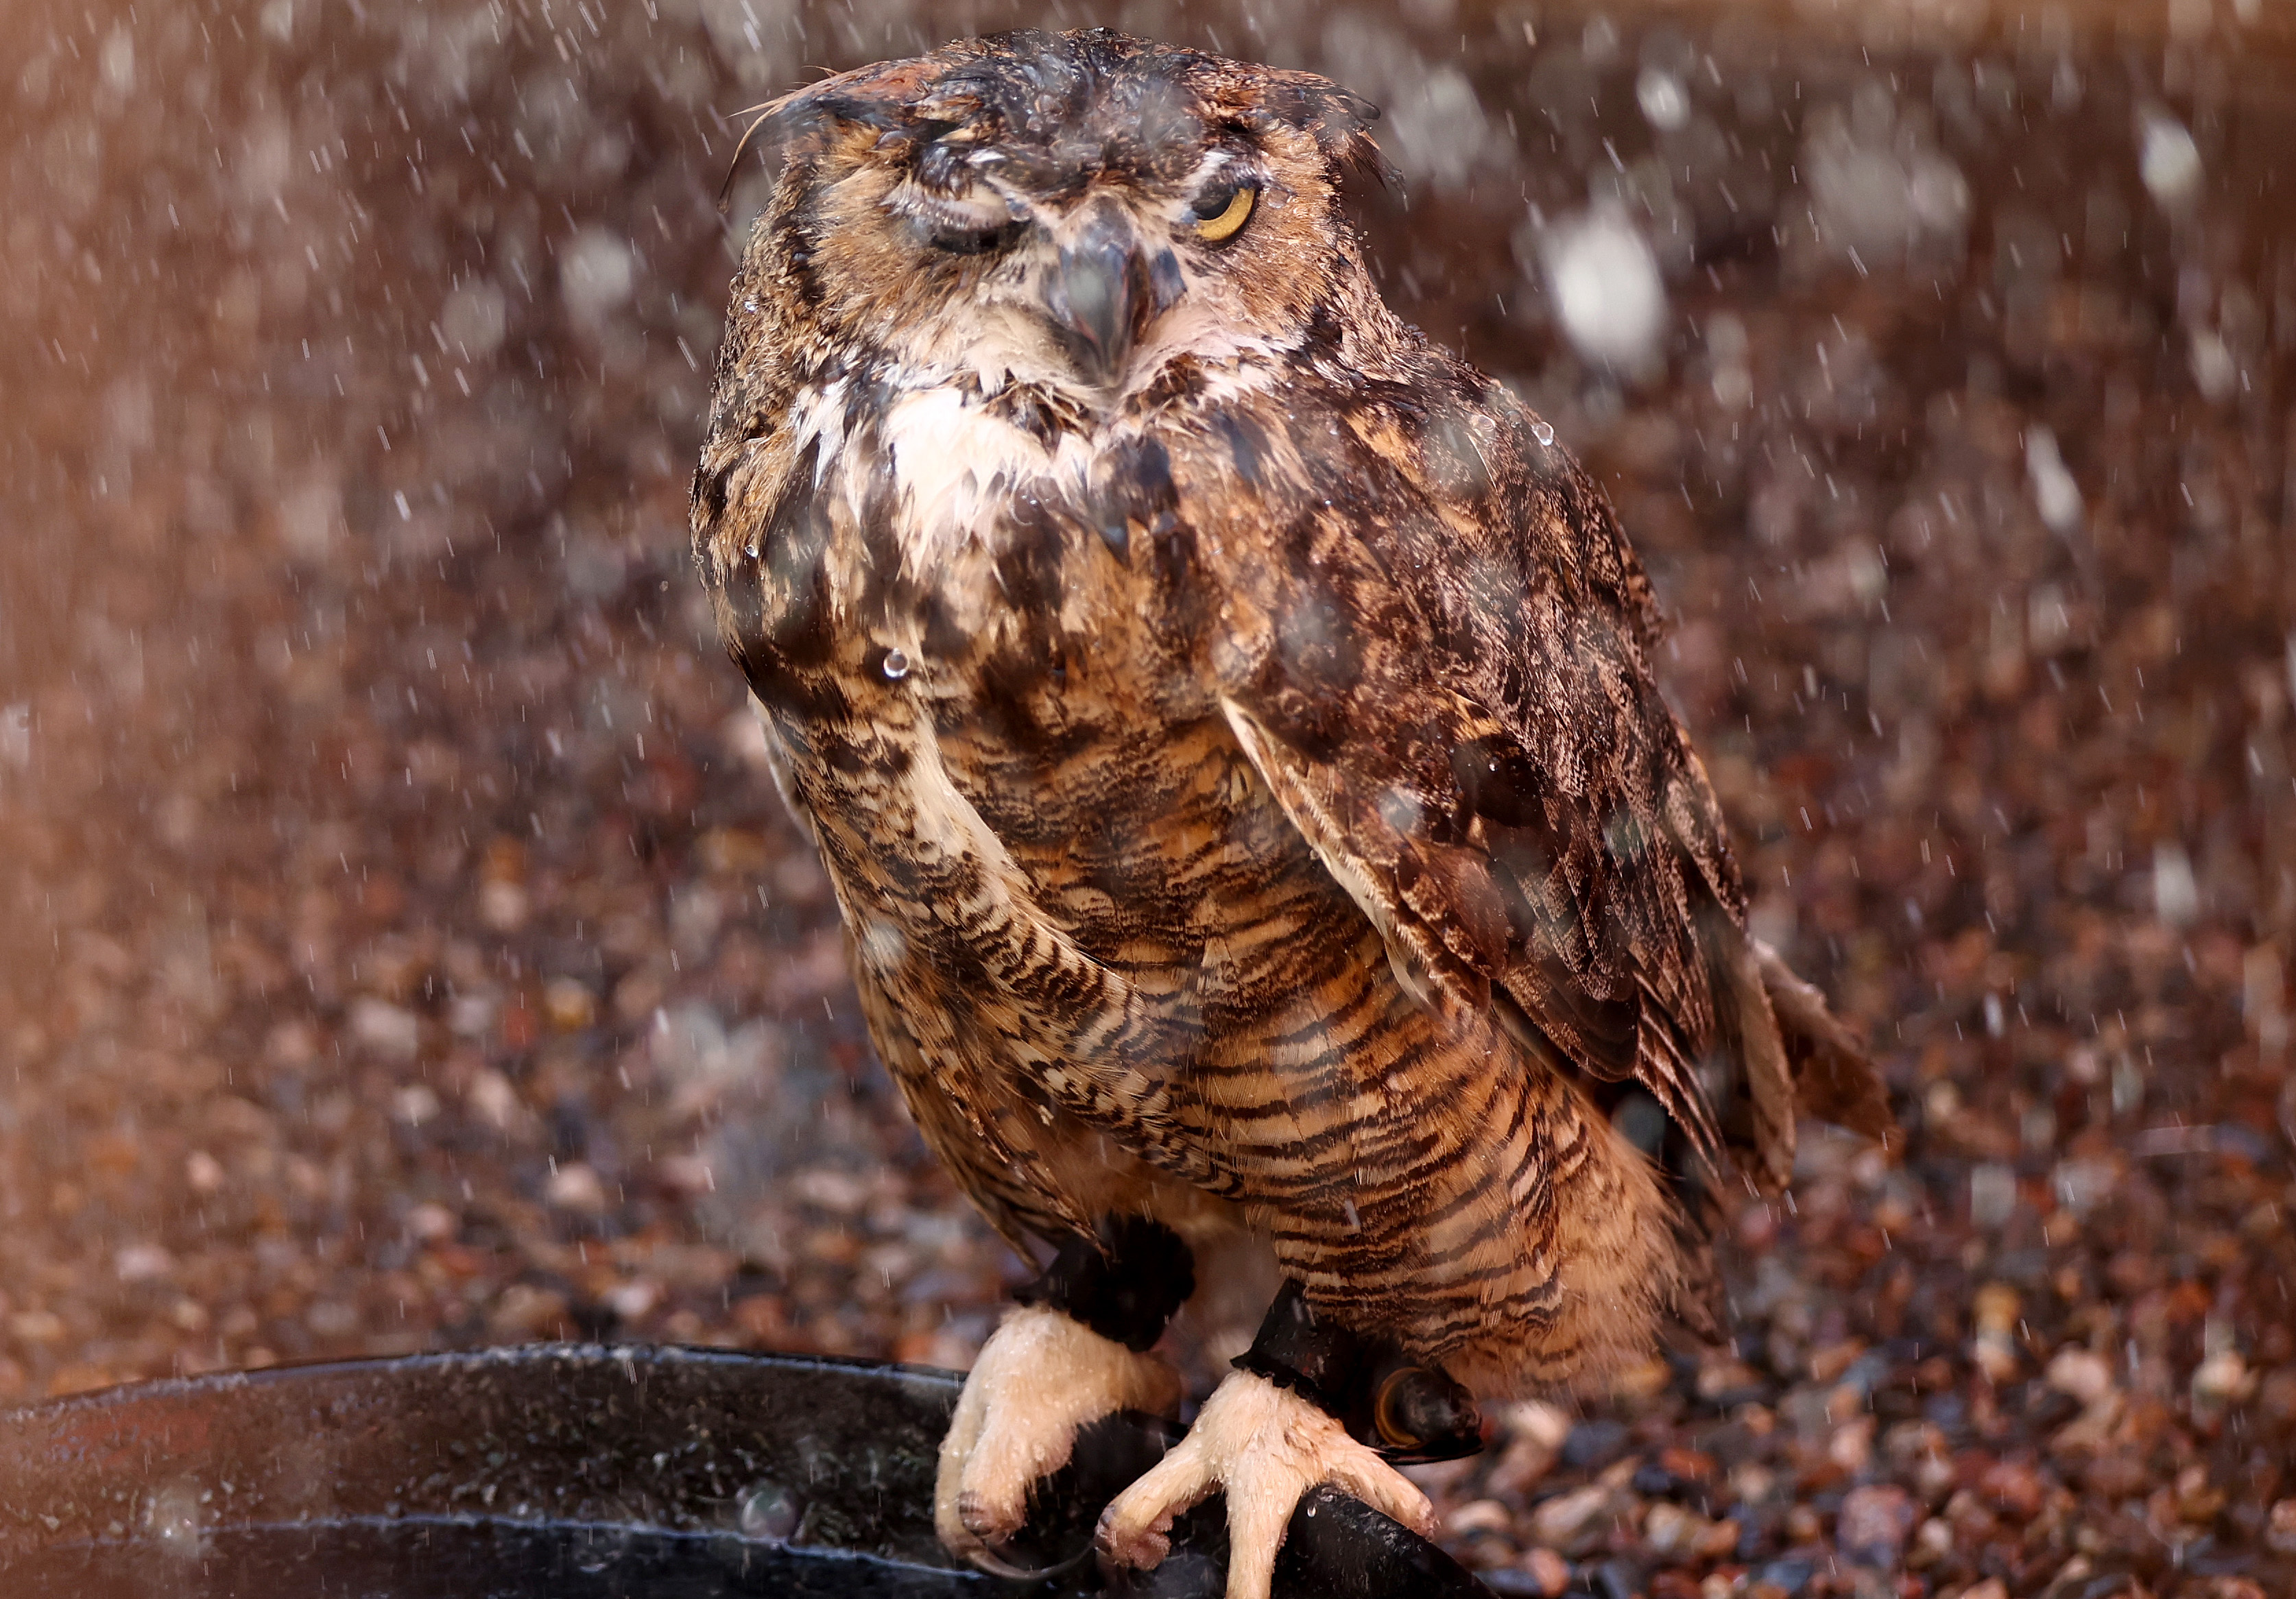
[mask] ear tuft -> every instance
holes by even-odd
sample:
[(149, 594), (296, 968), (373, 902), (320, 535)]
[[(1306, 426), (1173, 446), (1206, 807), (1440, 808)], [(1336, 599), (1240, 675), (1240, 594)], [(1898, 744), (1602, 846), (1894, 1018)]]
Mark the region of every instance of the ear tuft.
[(1300, 71), (1273, 70), (1253, 76), (1237, 106), (1238, 119), (1249, 127), (1281, 127), (1309, 135), (1337, 177), (1368, 176), (1390, 186), (1398, 176), (1382, 153), (1369, 129), (1381, 115), (1379, 108), (1365, 98), (1321, 76)]
[(796, 160), (819, 152), (837, 127), (865, 127), (878, 130), (881, 145), (918, 136), (917, 99), (925, 84), (947, 65), (931, 58), (913, 58), (878, 63), (827, 78), (767, 103), (738, 143), (720, 192), (719, 203), (722, 211), (745, 154), (754, 145), (761, 161), (778, 179)]

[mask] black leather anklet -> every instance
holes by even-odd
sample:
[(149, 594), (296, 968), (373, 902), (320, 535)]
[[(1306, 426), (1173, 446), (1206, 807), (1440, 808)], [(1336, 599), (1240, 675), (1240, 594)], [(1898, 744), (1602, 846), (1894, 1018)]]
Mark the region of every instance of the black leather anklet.
[(1412, 1464), (1459, 1458), (1481, 1449), (1480, 1415), (1471, 1393), (1439, 1370), (1415, 1361), (1388, 1340), (1364, 1337), (1312, 1309), (1297, 1283), (1288, 1280), (1269, 1308), (1251, 1349), (1231, 1364), (1297, 1392), (1340, 1421), (1350, 1435), (1394, 1464)]
[(1171, 1316), (1194, 1292), (1193, 1253), (1181, 1237), (1162, 1224), (1141, 1217), (1105, 1217), (1092, 1238), (1073, 1238), (1063, 1244), (1043, 1275), (1013, 1292), (1016, 1302), (1055, 1308), (1104, 1337), (1143, 1353), (1157, 1342)]

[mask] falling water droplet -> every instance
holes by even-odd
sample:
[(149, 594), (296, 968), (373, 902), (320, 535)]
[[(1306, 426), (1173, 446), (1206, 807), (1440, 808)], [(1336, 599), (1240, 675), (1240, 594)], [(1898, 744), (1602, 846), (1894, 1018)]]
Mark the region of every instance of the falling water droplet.
[(785, 1542), (794, 1534), (801, 1520), (802, 1504), (791, 1489), (771, 1480), (763, 1480), (755, 1484), (742, 1499), (737, 1513), (738, 1529), (744, 1538), (772, 1542)]
[(1659, 67), (1646, 67), (1638, 78), (1636, 87), (1638, 104), (1652, 126), (1663, 131), (1677, 130), (1686, 124), (1692, 109), (1683, 81)]
[(910, 668), (910, 660), (901, 649), (894, 648), (888, 652), (883, 660), (882, 670), (888, 679), (898, 681), (906, 676)]
[(206, 1542), (205, 1517), (197, 1487), (190, 1482), (175, 1482), (156, 1489), (143, 1508), (145, 1529), (158, 1546), (170, 1554), (185, 1558), (197, 1558), (202, 1554)]
[(1552, 447), (1554, 439), (1554, 429), (1544, 419), (1533, 418), (1529, 424), (1531, 431), (1542, 447)]
[(2173, 207), (2194, 197), (2203, 176), (2202, 162), (2195, 140), (2184, 125), (2172, 117), (2156, 112), (2143, 118), (2140, 175), (2146, 188), (2163, 207)]

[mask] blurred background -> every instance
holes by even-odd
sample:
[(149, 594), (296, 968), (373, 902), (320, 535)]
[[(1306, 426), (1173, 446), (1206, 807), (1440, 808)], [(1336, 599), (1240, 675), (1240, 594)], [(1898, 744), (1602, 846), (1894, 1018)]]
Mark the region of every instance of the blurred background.
[(1367, 222), (1390, 299), (1540, 409), (1615, 496), (1673, 619), (1664, 668), (1735, 825), (1759, 927), (1876, 1041), (1911, 1141), (1903, 1160), (1814, 1137), (1794, 1201), (1737, 1219), (1734, 1348), (1659, 1359), (1597, 1403), (1513, 1406), (1485, 1457), (1426, 1472), (1456, 1549), (1505, 1594), (2211, 1596), (2296, 1594), (2296, 1355), (2287, 970), (2296, 928), (2296, 15), (2286, 0), (1757, 4), (919, 4), (911, 0), (308, 0), (89, 5), (4, 0), (0, 273), (0, 1404), (167, 1374), (554, 1337), (651, 1339), (968, 1364), (1020, 1267), (924, 1155), (863, 1034), (824, 876), (779, 806), (687, 563), (685, 502), (727, 279), (762, 174), (714, 204), (744, 109), (811, 76), (1000, 26), (1099, 23), (1331, 74), (1374, 98), (1407, 195), (1373, 201)]

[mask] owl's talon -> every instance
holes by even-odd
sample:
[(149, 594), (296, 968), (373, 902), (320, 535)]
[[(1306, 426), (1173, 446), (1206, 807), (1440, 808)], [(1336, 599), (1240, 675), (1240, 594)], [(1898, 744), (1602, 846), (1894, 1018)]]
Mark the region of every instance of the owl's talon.
[(1013, 1308), (988, 1341), (966, 1381), (940, 1451), (935, 1487), (935, 1529), (946, 1547), (981, 1569), (1009, 1577), (1031, 1575), (1006, 1562), (997, 1552), (1026, 1522), (1029, 1491), (1037, 1481), (1067, 1464), (1079, 1427), (1126, 1408), (1167, 1414), (1177, 1406), (1182, 1385), (1164, 1361), (1099, 1335), (1061, 1312), (1040, 1305)]
[(960, 1490), (956, 1505), (957, 1516), (964, 1532), (989, 1546), (999, 1546), (1008, 1541), (1020, 1529), (1021, 1520), (1011, 1504), (991, 1505), (980, 1493)]
[(1173, 1519), (1216, 1491), (1225, 1490), (1231, 1545), (1226, 1599), (1268, 1599), (1275, 1555), (1297, 1502), (1309, 1488), (1327, 1482), (1423, 1536), (1436, 1530), (1432, 1507), (1424, 1495), (1369, 1447), (1349, 1436), (1339, 1421), (1308, 1399), (1256, 1374), (1239, 1370), (1222, 1382), (1180, 1445), (1108, 1505), (1100, 1521), (1096, 1542), (1109, 1560), (1121, 1565), (1152, 1568), (1168, 1554)]

